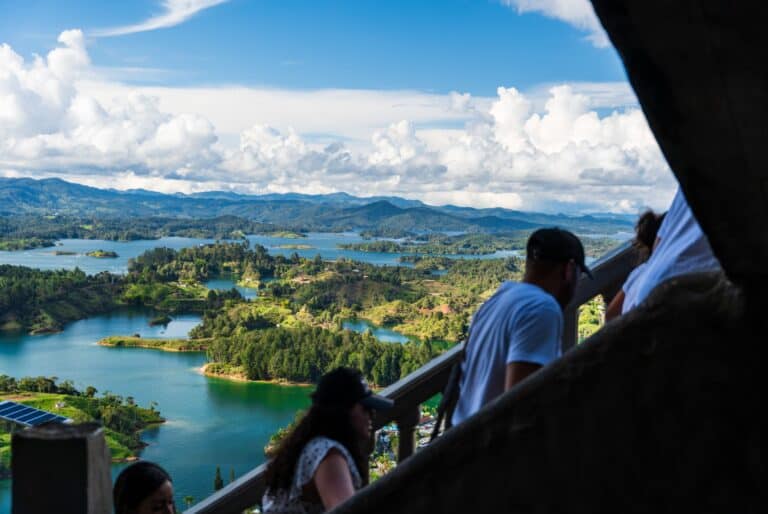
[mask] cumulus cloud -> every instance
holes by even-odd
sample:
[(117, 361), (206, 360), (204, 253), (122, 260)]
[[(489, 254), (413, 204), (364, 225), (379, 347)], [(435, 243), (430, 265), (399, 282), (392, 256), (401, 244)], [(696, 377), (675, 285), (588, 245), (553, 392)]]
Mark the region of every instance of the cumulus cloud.
[(581, 30), (590, 33), (587, 37), (596, 47), (603, 48), (609, 46), (609, 40), (597, 17), (589, 0), (502, 0), (503, 4), (517, 9), (520, 14), (531, 12), (537, 12), (549, 17), (563, 21)]
[(118, 36), (172, 27), (182, 23), (201, 11), (229, 1), (230, 0), (165, 0), (161, 3), (163, 10), (161, 13), (151, 17), (146, 20), (136, 24), (97, 30), (93, 32), (93, 36), (103, 37)]
[[(625, 105), (626, 87), (594, 84), (557, 85), (524, 93), (512, 87), (499, 87), (494, 98), (476, 98), (466, 93), (434, 94), (336, 90), (305, 92), (272, 91), (275, 107), (260, 109), (231, 102), (231, 98), (259, 98), (266, 107), (269, 90), (225, 89), (161, 89), (161, 95), (152, 94), (153, 89), (92, 81), (94, 72), (80, 30), (62, 32), (57, 49), (27, 62), (8, 45), (0, 45), (0, 176), (54, 176), (101, 187), (135, 188), (188, 192), (219, 189), (250, 193), (299, 191), (309, 193), (344, 191), (362, 196), (392, 194), (434, 203), (570, 212), (599, 211), (633, 212), (642, 206), (665, 208), (676, 184), (639, 108)], [(214, 114), (228, 109), (240, 117), (229, 126)], [(301, 105), (286, 119), (281, 105), (294, 99)], [(445, 128), (444, 120), (461, 120), (461, 128)], [(306, 122), (298, 112), (303, 105), (309, 109)], [(320, 98), (328, 103), (311, 107)], [(175, 105), (170, 99), (186, 99)], [(611, 109), (611, 97), (618, 104)]]

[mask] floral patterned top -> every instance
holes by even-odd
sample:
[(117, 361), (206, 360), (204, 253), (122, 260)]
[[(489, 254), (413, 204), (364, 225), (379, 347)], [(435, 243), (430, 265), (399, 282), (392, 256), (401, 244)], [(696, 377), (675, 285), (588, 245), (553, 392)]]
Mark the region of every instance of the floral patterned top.
[(262, 512), (272, 514), (315, 514), (323, 512), (324, 508), (322, 504), (305, 501), (302, 497), (303, 487), (312, 480), (319, 465), (331, 449), (339, 451), (345, 458), (348, 464), (353, 484), (356, 490), (362, 486), (362, 480), (352, 457), (348, 450), (340, 442), (324, 437), (315, 437), (308, 442), (303, 449), (298, 459), (290, 490), (281, 490), (274, 492), (267, 490), (262, 499)]

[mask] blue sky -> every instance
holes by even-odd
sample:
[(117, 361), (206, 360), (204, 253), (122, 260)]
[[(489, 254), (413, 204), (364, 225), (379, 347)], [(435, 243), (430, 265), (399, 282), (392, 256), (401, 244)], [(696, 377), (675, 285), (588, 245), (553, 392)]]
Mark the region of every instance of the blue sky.
[(357, 195), (393, 194), (433, 203), (570, 212), (635, 212), (647, 206), (664, 207), (675, 185), (627, 81), (620, 61), (586, 0), (143, 0), (119, 2), (31, 0), (0, 0), (0, 176), (54, 176), (99, 187), (144, 188), (168, 192), (225, 189), (244, 193), (345, 191)]
[[(475, 95), (492, 95), (500, 84), (512, 84), (523, 90), (539, 84), (569, 81), (625, 81), (624, 69), (612, 48), (596, 48), (585, 39), (585, 33), (565, 23), (533, 13), (519, 15), (516, 10), (493, 0), (374, 1), (260, 0), (235, 0), (204, 10), (178, 26), (116, 37), (90, 38), (89, 52), (95, 65), (106, 67), (143, 67), (170, 71), (158, 77), (137, 76), (133, 82), (161, 81), (169, 85), (216, 84), (238, 84), (298, 88), (339, 88), (414, 89), (445, 93), (457, 90)], [(147, 0), (116, 2), (29, 0), (1, 0), (6, 16), (0, 17), (0, 35), (21, 54), (46, 53), (60, 31), (76, 27), (84, 30), (87, 37), (93, 30), (139, 22), (162, 10), (157, 1)]]

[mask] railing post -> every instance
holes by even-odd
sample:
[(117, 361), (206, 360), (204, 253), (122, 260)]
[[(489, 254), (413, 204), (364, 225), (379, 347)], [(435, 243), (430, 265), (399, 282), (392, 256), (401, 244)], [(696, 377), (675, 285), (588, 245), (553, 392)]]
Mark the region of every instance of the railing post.
[(578, 341), (578, 318), (579, 306), (569, 306), (564, 313), (564, 318), (562, 342), (562, 352), (564, 353), (576, 345)]
[(23, 430), (15, 433), (12, 439), (12, 479), (13, 514), (37, 514), (51, 512), (74, 512), (86, 514), (108, 514), (112, 512), (112, 501), (110, 471), (111, 461), (101, 426), (96, 423), (87, 423), (79, 425), (53, 424)]
[(413, 454), (415, 449), (415, 429), (420, 419), (420, 404), (408, 408), (396, 421), (399, 433), (398, 456), (398, 463), (402, 461)]

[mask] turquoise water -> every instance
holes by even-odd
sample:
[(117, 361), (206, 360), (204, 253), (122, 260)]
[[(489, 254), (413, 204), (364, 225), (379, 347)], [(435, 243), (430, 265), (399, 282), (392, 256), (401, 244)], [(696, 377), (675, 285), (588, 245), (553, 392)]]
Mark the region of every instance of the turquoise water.
[[(149, 445), (142, 453), (142, 458), (160, 462), (174, 478), (178, 502), (188, 494), (199, 500), (211, 494), (216, 465), (221, 465), (223, 477), (228, 477), (231, 468), (238, 477), (264, 461), (263, 448), (272, 433), (292, 420), (296, 410), (307, 406), (309, 389), (305, 387), (233, 382), (203, 376), (196, 370), (206, 361), (203, 353), (173, 353), (144, 349), (107, 348), (95, 345), (99, 339), (108, 335), (140, 333), (144, 337), (183, 337), (200, 321), (196, 315), (177, 316), (167, 327), (148, 325), (154, 313), (140, 310), (125, 310), (72, 323), (61, 333), (36, 336), (21, 334), (0, 334), (0, 373), (18, 377), (32, 375), (54, 375), (62, 379), (72, 379), (80, 389), (93, 384), (100, 392), (108, 391), (125, 396), (133, 396), (140, 405), (148, 406), (151, 401), (158, 401), (159, 409), (168, 422), (145, 432), (142, 437)], [(10, 512), (10, 481), (0, 481), (0, 513)]]
[[(147, 406), (155, 400), (167, 422), (144, 432), (141, 438), (150, 445), (142, 451), (142, 458), (158, 462), (168, 470), (174, 478), (178, 505), (187, 494), (199, 500), (213, 493), (212, 484), (216, 466), (221, 466), (223, 476), (228, 477), (231, 468), (239, 476), (264, 461), (263, 448), (272, 433), (292, 420), (296, 410), (307, 407), (309, 389), (305, 387), (235, 382), (203, 376), (197, 370), (206, 360), (203, 353), (174, 353), (138, 348), (110, 348), (98, 346), (96, 342), (107, 335), (139, 333), (143, 337), (184, 337), (201, 320), (195, 315), (178, 315), (166, 326), (150, 326), (149, 322), (156, 313), (141, 309), (126, 309), (71, 323), (62, 333), (33, 336), (21, 333), (0, 335), (0, 373), (18, 377), (44, 375), (73, 380), (80, 390), (91, 384), (101, 392), (108, 391), (125, 396), (133, 396), (140, 405)], [(408, 341), (408, 337), (386, 328), (378, 327), (365, 320), (349, 320), (343, 323), (345, 328), (360, 332), (371, 330), (376, 337), (385, 342), (402, 343)], [(0, 513), (10, 512), (10, 480), (0, 480)], [(230, 288), (233, 282), (222, 281), (219, 286)], [(113, 465), (113, 474), (117, 473), (124, 465)]]
[(254, 288), (240, 286), (236, 284), (236, 281), (232, 278), (225, 278), (221, 278), (213, 279), (205, 282), (203, 285), (209, 289), (222, 291), (231, 289), (234, 287), (245, 299), (250, 300), (255, 299), (258, 295), (258, 290)]
[(346, 320), (342, 323), (343, 328), (356, 332), (362, 333), (368, 330), (370, 330), (374, 336), (381, 341), (395, 343), (404, 343), (412, 340), (416, 340), (416, 338), (412, 338), (384, 327), (379, 327), (366, 320), (360, 319), (352, 319)]
[[(159, 409), (168, 422), (144, 432), (143, 439), (150, 445), (142, 451), (142, 458), (156, 461), (166, 468), (174, 478), (178, 505), (184, 496), (191, 495), (198, 501), (210, 495), (216, 466), (220, 466), (225, 480), (233, 468), (237, 477), (264, 461), (263, 448), (271, 434), (292, 420), (297, 410), (307, 406), (309, 389), (305, 387), (232, 382), (203, 376), (196, 370), (206, 362), (203, 353), (172, 353), (146, 349), (101, 347), (95, 344), (101, 337), (139, 333), (143, 337), (183, 337), (200, 321), (196, 315), (177, 316), (166, 326), (148, 326), (155, 312), (126, 309), (69, 324), (62, 333), (35, 336), (0, 333), (0, 373), (17, 377), (45, 375), (73, 380), (79, 389), (92, 385), (102, 392), (106, 391), (125, 396), (133, 396), (140, 405), (148, 406), (151, 401), (158, 401)], [(175, 237), (146, 241), (117, 242), (93, 240), (62, 240), (59, 247), (13, 252), (0, 252), (0, 264), (17, 264), (42, 269), (79, 268), (90, 274), (106, 271), (124, 274), (129, 259), (155, 247), (164, 246), (176, 249), (210, 243), (214, 240)], [(272, 254), (291, 255), (294, 251), (307, 258), (319, 253), (323, 259), (349, 258), (381, 265), (396, 265), (399, 255), (359, 252), (337, 249), (338, 244), (363, 241), (354, 233), (334, 234), (314, 233), (300, 240), (250, 235), (251, 242), (265, 245)], [(387, 328), (376, 327), (363, 320), (350, 320), (344, 325), (351, 330), (362, 331), (370, 329), (382, 341), (402, 343), (410, 339)], [(10, 512), (10, 480), (0, 480), (0, 513)], [(118, 259), (100, 259), (84, 256), (96, 248), (118, 252)], [(229, 289), (235, 284), (231, 279), (222, 278), (206, 283), (211, 289)], [(308, 251), (277, 248), (282, 244), (305, 244), (314, 247)], [(253, 289), (239, 288), (246, 298), (254, 298), (258, 293)], [(55, 256), (55, 250), (77, 252), (72, 256)], [(508, 256), (513, 252), (499, 252), (494, 257)], [(116, 473), (125, 465), (115, 465), (112, 472)]]

